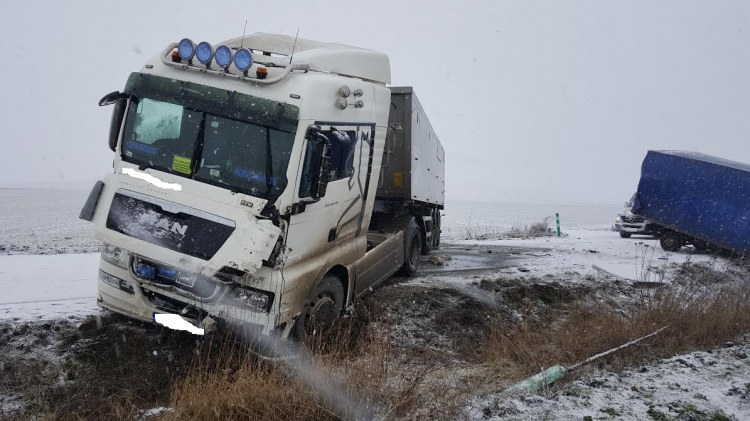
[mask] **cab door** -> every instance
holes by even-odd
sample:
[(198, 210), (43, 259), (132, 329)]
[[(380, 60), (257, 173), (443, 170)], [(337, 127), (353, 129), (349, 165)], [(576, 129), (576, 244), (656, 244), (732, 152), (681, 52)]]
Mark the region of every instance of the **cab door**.
[(339, 218), (336, 227), (336, 242), (340, 243), (353, 239), (361, 232), (360, 225), (362, 221), (362, 213), (364, 209), (365, 193), (365, 187), (367, 180), (367, 173), (369, 165), (371, 131), (370, 126), (360, 126), (346, 132), (353, 138), (353, 144), (348, 153), (346, 159), (342, 160), (342, 175), (340, 180), (343, 199)]
[[(324, 252), (332, 247), (356, 236), (362, 208), (362, 195), (368, 163), (365, 157), (369, 152), (369, 142), (361, 142), (362, 134), (369, 140), (369, 127), (362, 129), (355, 125), (318, 125), (317, 131), (330, 142), (331, 153), (329, 182), (324, 196), (312, 204), (311, 195), (315, 173), (319, 168), (319, 163), (314, 162), (314, 141), (306, 139), (305, 154), (300, 172), (297, 196), (297, 210), (291, 217), (287, 245), (291, 249), (289, 258), (303, 260)], [(366, 151), (362, 151), (363, 144)]]

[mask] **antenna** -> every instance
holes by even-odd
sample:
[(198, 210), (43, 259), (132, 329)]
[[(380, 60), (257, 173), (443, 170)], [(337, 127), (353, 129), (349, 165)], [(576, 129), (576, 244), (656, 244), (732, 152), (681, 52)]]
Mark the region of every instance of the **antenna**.
[(290, 57), (290, 65), (291, 65), (294, 52), (295, 48), (296, 48), (296, 44), (299, 32), (299, 27), (298, 29), (295, 38), (294, 45), (293, 43), (293, 48)]
[(247, 25), (247, 21), (246, 19), (243, 31), (243, 33), (241, 41), (240, 49), (242, 48), (244, 41), (246, 30)]

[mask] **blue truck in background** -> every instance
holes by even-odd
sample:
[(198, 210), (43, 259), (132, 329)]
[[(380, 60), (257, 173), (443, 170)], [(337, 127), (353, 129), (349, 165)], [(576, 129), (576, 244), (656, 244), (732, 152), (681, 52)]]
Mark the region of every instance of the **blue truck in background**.
[(750, 165), (694, 152), (678, 151), (648, 151), (642, 165), (641, 176), (633, 205), (633, 213), (639, 215), (656, 224), (655, 232), (663, 249), (675, 252), (689, 243), (698, 250), (721, 249), (742, 253), (750, 251)]

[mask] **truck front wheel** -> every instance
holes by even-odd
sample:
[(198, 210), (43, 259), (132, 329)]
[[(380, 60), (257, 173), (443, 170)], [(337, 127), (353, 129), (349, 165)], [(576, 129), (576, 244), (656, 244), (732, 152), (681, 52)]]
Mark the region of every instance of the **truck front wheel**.
[(335, 274), (330, 273), (325, 275), (317, 287), (313, 297), (309, 301), (304, 312), (296, 322), (294, 335), (298, 340), (303, 341), (308, 337), (312, 336), (331, 328), (340, 315), (343, 310), (344, 302), (344, 290), (341, 281)]
[(667, 231), (662, 234), (660, 240), (660, 245), (664, 250), (673, 252), (681, 249), (684, 244), (684, 240), (681, 235), (675, 232)]
[(416, 222), (412, 220), (404, 231), (404, 235), (405, 259), (402, 268), (402, 273), (407, 276), (413, 276), (417, 272), (422, 250), (422, 236), (419, 227)]
[(629, 238), (631, 237), (631, 233), (622, 231), (619, 232), (619, 233), (622, 238)]

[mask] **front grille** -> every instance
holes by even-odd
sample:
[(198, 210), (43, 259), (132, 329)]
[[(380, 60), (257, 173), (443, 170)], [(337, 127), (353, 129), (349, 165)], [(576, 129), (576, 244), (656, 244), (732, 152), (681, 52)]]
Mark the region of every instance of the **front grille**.
[(627, 216), (622, 216), (621, 218), (623, 222), (632, 223), (642, 223), (646, 220), (643, 217), (635, 215), (625, 215)]
[(173, 202), (121, 189), (114, 196), (106, 223), (107, 228), (152, 244), (205, 260), (211, 259), (234, 231), (236, 225), (233, 221)]

